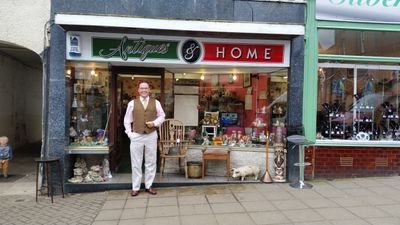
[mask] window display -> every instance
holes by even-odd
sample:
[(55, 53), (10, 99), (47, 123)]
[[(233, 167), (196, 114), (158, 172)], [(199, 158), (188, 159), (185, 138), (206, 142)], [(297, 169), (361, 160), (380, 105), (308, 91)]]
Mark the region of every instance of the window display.
[[(264, 74), (198, 74), (199, 86), (199, 104), (197, 108), (199, 118), (197, 127), (190, 127), (187, 129), (196, 129), (199, 139), (198, 144), (206, 144), (225, 145), (233, 147), (248, 147), (266, 145), (269, 134), (275, 132), (277, 127), (285, 127), (286, 103), (287, 73), (283, 73), (278, 75)], [(193, 80), (193, 75), (191, 76), (186, 74), (185, 77), (178, 74), (176, 76), (180, 83), (187, 77)]]
[(318, 51), (320, 55), (318, 78), (318, 100), (317, 139), (344, 139), (360, 141), (400, 141), (399, 118), (399, 75), (400, 67), (396, 65), (398, 60), (393, 61), (391, 57), (398, 57), (398, 49), (394, 47), (399, 37), (399, 32), (357, 30), (337, 29), (318, 29)]
[(377, 140), (400, 140), (399, 119), (399, 69), (398, 67), (366, 65), (347, 65), (335, 64), (321, 64), (318, 76), (319, 91), (318, 94), (318, 111), (317, 126), (318, 138), (323, 139), (347, 139), (360, 141)]
[[(172, 74), (167, 72), (163, 77), (151, 75), (120, 74), (118, 79), (119, 85), (116, 91), (118, 96), (117, 107), (119, 113), (123, 113), (126, 101), (136, 97), (132, 95), (141, 80), (146, 80), (150, 83), (152, 96), (160, 99), (166, 112), (167, 118), (186, 119), (183, 121), (193, 121), (185, 125), (188, 138), (199, 139), (198, 144), (202, 143), (243, 147), (266, 145), (268, 138), (273, 137), (278, 127), (285, 129), (287, 88), (287, 70), (276, 74), (179, 74)], [(109, 85), (110, 73), (108, 68), (94, 70), (87, 67), (77, 67), (69, 66), (67, 77), (68, 105), (70, 112), (67, 116), (67, 145), (74, 146), (105, 146), (109, 144), (108, 136), (109, 130), (111, 104), (109, 100)], [(118, 125), (115, 129), (121, 129)]]
[(109, 102), (109, 72), (105, 69), (91, 69), (85, 68), (71, 67), (67, 69), (67, 92), (69, 89), (69, 94), (67, 97), (67, 104), (69, 105), (70, 113), (67, 117), (68, 121), (67, 125), (68, 129), (67, 133), (68, 137), (67, 145), (76, 146), (108, 146), (108, 131), (110, 119), (110, 109), (111, 105)]

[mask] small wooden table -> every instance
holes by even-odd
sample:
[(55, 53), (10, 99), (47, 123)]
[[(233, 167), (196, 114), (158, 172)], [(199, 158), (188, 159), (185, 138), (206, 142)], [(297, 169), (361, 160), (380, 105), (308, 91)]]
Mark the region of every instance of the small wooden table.
[(206, 170), (206, 161), (209, 160), (217, 160), (226, 161), (226, 174), (229, 179), (230, 175), (230, 151), (229, 149), (225, 150), (219, 149), (209, 149), (205, 148), (203, 151), (202, 158), (202, 178), (204, 178)]

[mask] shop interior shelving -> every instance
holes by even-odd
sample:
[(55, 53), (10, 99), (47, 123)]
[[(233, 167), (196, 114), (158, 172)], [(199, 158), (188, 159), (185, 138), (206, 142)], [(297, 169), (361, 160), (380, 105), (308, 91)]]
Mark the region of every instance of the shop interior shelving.
[(345, 114), (341, 112), (339, 113), (330, 113), (329, 116), (329, 135), (328, 133), (329, 139), (331, 139), (335, 137), (340, 137), (344, 139), (346, 134), (345, 131), (346, 131), (345, 122)]
[(374, 116), (375, 108), (372, 106), (366, 106), (362, 104), (361, 104), (354, 107), (355, 118), (353, 124), (354, 130), (353, 134), (355, 135), (360, 132), (364, 132), (369, 134), (370, 135), (370, 139), (374, 139), (374, 136), (376, 135), (374, 123), (375, 114)]

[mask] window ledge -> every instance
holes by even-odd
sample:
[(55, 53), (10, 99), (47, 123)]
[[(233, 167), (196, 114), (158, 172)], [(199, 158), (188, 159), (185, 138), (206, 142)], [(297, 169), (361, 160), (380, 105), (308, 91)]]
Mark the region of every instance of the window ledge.
[(369, 147), (396, 147), (398, 148), (400, 144), (400, 141), (365, 141), (347, 140), (337, 139), (335, 140), (316, 140), (314, 146), (353, 146), (358, 147), (356, 146)]

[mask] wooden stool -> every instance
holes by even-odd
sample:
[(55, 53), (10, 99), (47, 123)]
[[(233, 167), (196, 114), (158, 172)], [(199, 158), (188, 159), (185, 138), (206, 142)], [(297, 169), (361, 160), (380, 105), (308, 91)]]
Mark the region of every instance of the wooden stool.
[(61, 167), (60, 158), (52, 157), (42, 157), (38, 158), (33, 159), (35, 160), (37, 165), (36, 176), (36, 203), (38, 199), (38, 193), (40, 190), (38, 186), (38, 182), (40, 166), (41, 164), (43, 167), (43, 172), (44, 170), (43, 177), (43, 181), (46, 180), (47, 196), (51, 196), (51, 201), (53, 204), (53, 186), (51, 176), (51, 165), (52, 163), (56, 163), (58, 173), (57, 175), (59, 176), (61, 184), (62, 197), (64, 198), (63, 179), (61, 172)]
[(226, 174), (229, 179), (230, 175), (230, 151), (228, 150), (223, 150), (211, 149), (206, 150), (203, 150), (202, 171), (202, 178), (204, 178), (206, 170), (206, 161), (209, 160), (217, 160), (226, 161)]

